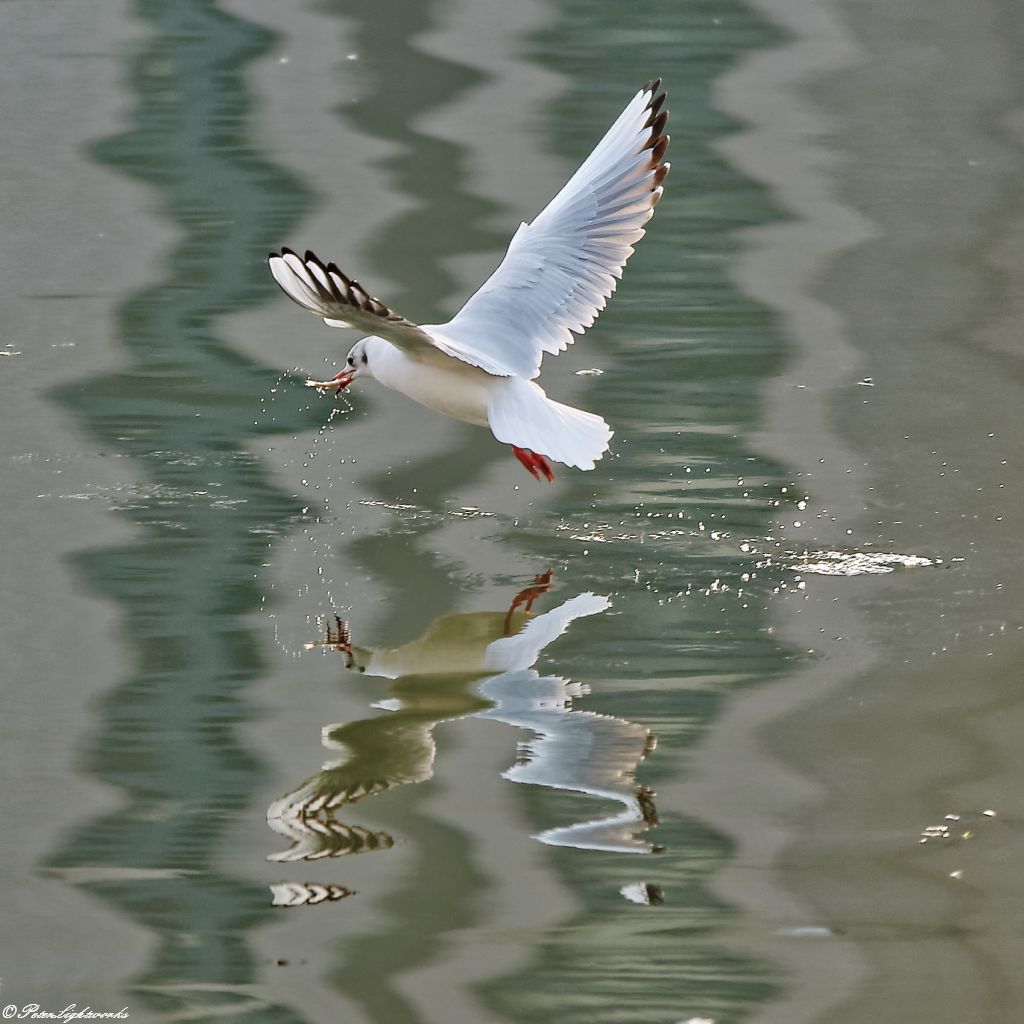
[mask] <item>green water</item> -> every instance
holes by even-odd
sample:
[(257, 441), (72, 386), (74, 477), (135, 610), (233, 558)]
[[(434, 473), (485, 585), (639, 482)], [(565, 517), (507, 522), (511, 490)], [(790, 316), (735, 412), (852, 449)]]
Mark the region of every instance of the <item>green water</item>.
[[(904, 305), (920, 296), (899, 276), (918, 225), (946, 201), (938, 185), (889, 245), (883, 214), (892, 187), (872, 128), (896, 100), (861, 108), (854, 45), (882, 51), (881, 13), (811, 30), (794, 4), (651, 4), (635, 15), (613, 4), (479, 5), (399, 0), (298, 9), (186, 2), (112, 5), (48, 31), (39, 10), (13, 4), (11, 83), (36, 86), (15, 58), (37, 54), (69, 101), (60, 162), (21, 176), (27, 215), (7, 214), (26, 258), (13, 265), (8, 480), (11, 520), (27, 541), (9, 546), (9, 816), (24, 823), (6, 855), (13, 885), (2, 993), (12, 1003), (130, 1010), (133, 1019), (398, 1022), (860, 1020), (897, 1005), (901, 1020), (944, 1020), (941, 995), (915, 1001), (941, 963), (973, 1007), (992, 978), (988, 1021), (1014, 1004), (1013, 984), (988, 946), (1009, 926), (996, 910), (1006, 877), (979, 865), (973, 898), (947, 888), (962, 859), (998, 862), (1014, 845), (1013, 814), (982, 815), (1014, 787), (1008, 718), (977, 718), (996, 767), (986, 776), (969, 744), (948, 764), (924, 750), (933, 712), (957, 723), (964, 675), (992, 669), (991, 705), (1000, 708), (1022, 626), (999, 568), (1014, 515), (1005, 420), (982, 422), (993, 393), (1013, 408), (1016, 345), (987, 340), (1003, 379), (981, 355), (962, 367), (972, 316), (938, 356)], [(495, 265), (515, 226), (541, 208), (639, 85), (660, 74), (669, 91), (672, 169), (664, 199), (599, 325), (543, 373), (548, 393), (601, 413), (617, 430), (611, 454), (591, 474), (562, 470), (554, 486), (535, 484), (486, 433), (448, 422), (366, 383), (338, 401), (311, 397), (301, 378), (338, 360), (352, 340), (299, 313), (272, 285), (264, 254), (281, 245), (315, 248), (414, 320), (446, 319)], [(919, 831), (956, 808), (979, 841), (939, 864)], [(46, 104), (13, 120), (21, 153), (48, 153)], [(20, 267), (37, 263), (32, 218), (71, 253), (26, 284)], [(1012, 289), (1004, 285), (975, 318), (1012, 338)], [(969, 142), (995, 197), (1013, 159)], [(969, 537), (954, 530), (980, 491), (999, 507)], [(983, 645), (947, 671), (936, 651), (964, 635)], [(929, 417), (949, 380), (966, 381), (951, 421)], [(906, 178), (938, 166), (909, 131)], [(906, 554), (931, 565), (881, 578), (880, 557)], [(979, 234), (992, 220), (981, 193), (964, 217)], [(977, 462), (992, 478), (928, 486)], [(915, 264), (942, 278), (935, 247), (920, 241)], [(993, 227), (986, 259), (998, 264), (1010, 243)], [(895, 943), (908, 967), (894, 972), (876, 943)], [(1017, 93), (993, 80), (976, 102)], [(964, 43), (965, 82), (981, 66)], [(846, 131), (832, 151), (828, 116)], [(956, 34), (951, 11), (932, 28)]]

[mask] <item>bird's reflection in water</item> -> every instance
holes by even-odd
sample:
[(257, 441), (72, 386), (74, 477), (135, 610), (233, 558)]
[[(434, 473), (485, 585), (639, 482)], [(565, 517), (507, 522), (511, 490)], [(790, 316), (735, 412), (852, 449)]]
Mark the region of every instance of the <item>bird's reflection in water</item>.
[(268, 824), (291, 844), (268, 858), (275, 861), (302, 861), (377, 850), (394, 845), (392, 836), (339, 821), (343, 808), (362, 798), (431, 777), (436, 750), (433, 731), (442, 722), (473, 715), (493, 719), (532, 733), (505, 777), (513, 781), (580, 793), (621, 804), (616, 814), (546, 830), (536, 837), (549, 844), (618, 852), (645, 853), (659, 849), (636, 835), (658, 823), (651, 790), (637, 785), (633, 775), (636, 765), (654, 749), (654, 737), (646, 728), (620, 718), (572, 709), (572, 699), (586, 692), (583, 686), (555, 676), (541, 676), (532, 668), (542, 652), (577, 619), (606, 611), (611, 601), (591, 593), (580, 594), (543, 613), (532, 614), (533, 603), (551, 588), (551, 572), (536, 577), (505, 610), (450, 615), (439, 618), (417, 639), (398, 647), (365, 648), (352, 643), (346, 623), (336, 617), (321, 639), (305, 646), (339, 652), (350, 670), (390, 680), (386, 698), (373, 705), (385, 713), (323, 728), (323, 744), (343, 754), (269, 807)]

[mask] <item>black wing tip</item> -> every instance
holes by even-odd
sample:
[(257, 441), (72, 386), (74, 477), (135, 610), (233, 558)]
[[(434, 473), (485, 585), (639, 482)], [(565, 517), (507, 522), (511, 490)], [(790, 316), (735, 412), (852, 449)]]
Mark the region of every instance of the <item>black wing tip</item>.
[(668, 173), (669, 165), (663, 161), (670, 141), (670, 136), (664, 131), (669, 117), (669, 111), (662, 108), (667, 98), (667, 92), (661, 88), (663, 80), (659, 77), (647, 83), (642, 91), (649, 94), (647, 106), (647, 117), (644, 127), (650, 129), (650, 135), (643, 149), (651, 149), (651, 168), (655, 171), (652, 181), (652, 192), (659, 187)]
[(667, 91), (662, 88), (662, 78), (658, 77), (646, 83), (641, 92), (650, 95), (646, 106), (649, 112), (649, 121), (656, 117), (667, 98)]
[[(652, 192), (656, 191), (660, 187), (661, 187), (671, 168), (670, 162), (663, 162), (655, 167), (652, 183)], [(670, 137), (666, 136), (666, 140)]]
[[(313, 288), (322, 299), (339, 304), (344, 307), (358, 309), (395, 322), (403, 322), (403, 318), (394, 313), (380, 300), (368, 293), (358, 281), (345, 275), (334, 262), (324, 263), (312, 250), (306, 250), (304, 256), (300, 257), (297, 252), (283, 245), (280, 250), (269, 253), (268, 260), (281, 259), (287, 256), (296, 257), (307, 269), (305, 275), (301, 275), (307, 288)], [(323, 312), (300, 301), (282, 285), (289, 297), (315, 312)], [(319, 273), (311, 272), (309, 267), (315, 267)]]
[[(393, 314), (381, 300), (371, 295), (355, 278), (351, 278), (342, 272), (335, 262), (330, 262), (325, 266), (321, 264), (331, 280), (338, 297), (348, 304), (377, 315), (392, 318)], [(341, 280), (344, 291), (338, 288), (336, 279)]]
[(358, 282), (341, 271), (335, 262), (333, 261), (325, 265), (320, 264), (329, 276), (339, 278), (346, 288), (359, 288)]
[(300, 256), (298, 252), (287, 246), (281, 246), (280, 251), (271, 251), (268, 255), (267, 259), (279, 259), (288, 256), (293, 256), (304, 263), (313, 263), (322, 267), (324, 266), (323, 261), (314, 253), (310, 250), (306, 250), (304, 255)]
[(666, 93), (661, 93), (655, 100), (649, 103), (646, 109), (648, 114), (647, 118), (645, 122), (645, 127), (652, 127), (658, 135), (662, 132), (669, 116), (669, 111), (661, 108), (666, 98)]

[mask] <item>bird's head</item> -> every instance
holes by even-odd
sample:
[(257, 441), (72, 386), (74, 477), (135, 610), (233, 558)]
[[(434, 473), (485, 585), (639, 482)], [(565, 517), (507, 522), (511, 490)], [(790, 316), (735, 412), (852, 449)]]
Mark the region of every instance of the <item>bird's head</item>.
[(357, 342), (348, 353), (346, 360), (346, 366), (338, 376), (339, 387), (344, 390), (361, 375), (373, 376), (369, 364), (368, 339), (364, 338)]
[(345, 368), (329, 380), (316, 380), (311, 378), (306, 380), (306, 386), (314, 387), (320, 390), (333, 390), (337, 394), (346, 389), (360, 376), (373, 376), (369, 355), (370, 343), (373, 339), (368, 337), (362, 339), (354, 345), (347, 355)]

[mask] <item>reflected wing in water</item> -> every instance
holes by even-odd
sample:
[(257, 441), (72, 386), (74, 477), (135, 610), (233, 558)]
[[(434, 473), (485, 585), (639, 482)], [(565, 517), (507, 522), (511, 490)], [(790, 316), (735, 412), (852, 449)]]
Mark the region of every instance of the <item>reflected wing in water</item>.
[(267, 811), (268, 825), (291, 841), (290, 848), (267, 858), (276, 861), (308, 860), (367, 852), (391, 847), (395, 842), (390, 835), (343, 823), (335, 817), (346, 806), (364, 797), (430, 778), (436, 750), (432, 730), (438, 722), (468, 714), (488, 705), (466, 690), (466, 683), (460, 680), (454, 688), (449, 680), (433, 677), (434, 687), (430, 688), (431, 677), (419, 677), (426, 685), (413, 687), (413, 693), (403, 700), (405, 687), (394, 686), (391, 693), (399, 699), (398, 709), (370, 718), (324, 728), (324, 745), (344, 750), (344, 757), (327, 765), (292, 792), (274, 802)]
[(499, 637), (489, 644), (484, 655), (484, 664), (494, 672), (504, 672), (530, 668), (538, 659), (541, 653), (547, 646), (564, 633), (575, 619), (601, 613), (612, 604), (608, 598), (588, 592), (568, 600), (561, 605), (530, 620), (515, 635)]
[(271, 884), (272, 905), (290, 907), (335, 902), (355, 894), (352, 890), (340, 885), (324, 885), (316, 883), (303, 883), (281, 882)]
[(346, 667), (389, 681), (387, 701), (376, 704), (393, 710), (324, 729), (324, 743), (345, 753), (270, 806), (267, 822), (292, 845), (268, 859), (279, 861), (313, 860), (381, 849), (394, 845), (391, 836), (337, 821), (340, 809), (364, 797), (431, 778), (436, 750), (433, 732), (438, 723), (477, 714), (535, 733), (524, 760), (505, 773), (510, 779), (616, 801), (624, 808), (616, 815), (542, 833), (538, 838), (550, 844), (624, 852), (649, 852), (654, 848), (634, 835), (658, 822), (650, 792), (638, 787), (632, 777), (636, 765), (654, 746), (647, 729), (619, 718), (571, 710), (570, 701), (581, 689), (556, 677), (542, 677), (531, 669), (544, 649), (565, 632), (573, 620), (601, 613), (611, 605), (608, 598), (588, 592), (575, 596), (548, 612), (529, 618), (533, 602), (551, 587), (550, 571), (517, 595), (506, 612), (481, 612), (444, 616), (434, 621), (420, 637), (396, 648), (363, 648), (351, 644), (347, 626), (338, 618), (323, 640), (306, 647), (325, 647), (344, 653)]
[(635, 836), (658, 823), (651, 790), (638, 786), (633, 776), (637, 765), (654, 749), (654, 736), (643, 726), (617, 717), (571, 710), (571, 700), (580, 690), (565, 680), (527, 670), (506, 673), (488, 680), (482, 691), (496, 706), (482, 715), (534, 733), (535, 738), (523, 746), (523, 757), (504, 774), (511, 781), (584, 794), (621, 804), (618, 813), (572, 825), (545, 830), (536, 837), (547, 844), (623, 853), (651, 853), (661, 848)]

